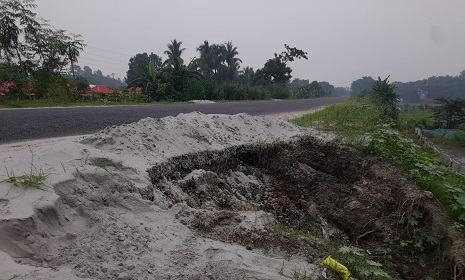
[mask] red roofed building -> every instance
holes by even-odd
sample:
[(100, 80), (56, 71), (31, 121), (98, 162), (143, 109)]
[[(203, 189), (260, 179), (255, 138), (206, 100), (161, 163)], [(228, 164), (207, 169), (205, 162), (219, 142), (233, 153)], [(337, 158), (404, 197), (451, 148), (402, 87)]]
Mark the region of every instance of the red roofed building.
[(104, 85), (98, 85), (92, 88), (88, 91), (85, 93), (92, 93), (90, 94), (97, 93), (114, 94), (116, 93), (116, 90)]

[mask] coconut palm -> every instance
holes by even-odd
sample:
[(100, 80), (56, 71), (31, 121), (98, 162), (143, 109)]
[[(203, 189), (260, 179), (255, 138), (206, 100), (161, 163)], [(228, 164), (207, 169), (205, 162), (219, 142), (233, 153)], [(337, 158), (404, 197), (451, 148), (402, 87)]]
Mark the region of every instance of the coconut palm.
[(186, 48), (181, 48), (182, 42), (183, 41), (179, 41), (179, 42), (175, 39), (173, 39), (167, 46), (168, 49), (164, 52), (167, 56), (168, 54), (168, 59), (163, 63), (166, 65), (176, 63), (177, 63), (177, 58), (180, 58), (185, 49)]
[(208, 41), (205, 40), (204, 43), (197, 47), (197, 51), (200, 53), (200, 57), (197, 60), (199, 71), (206, 77), (212, 80), (215, 67), (214, 49), (212, 45), (210, 45)]
[(246, 84), (251, 84), (253, 75), (255, 74), (255, 72), (252, 67), (244, 67), (240, 72), (239, 77), (240, 81)]
[(241, 59), (236, 57), (239, 53), (238, 53), (237, 49), (238, 48), (233, 46), (231, 41), (224, 44), (224, 51), (225, 61), (227, 65), (228, 68), (230, 68), (238, 70), (239, 68), (239, 63), (243, 63)]

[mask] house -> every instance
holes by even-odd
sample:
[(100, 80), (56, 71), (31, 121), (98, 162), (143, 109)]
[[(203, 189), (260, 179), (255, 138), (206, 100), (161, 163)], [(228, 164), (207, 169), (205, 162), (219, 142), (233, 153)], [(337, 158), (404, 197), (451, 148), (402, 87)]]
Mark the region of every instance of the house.
[(110, 87), (103, 85), (97, 85), (93, 87), (88, 91), (85, 93), (90, 93), (92, 94), (97, 93), (112, 94), (116, 94), (117, 92), (116, 90)]
[(114, 89), (108, 86), (104, 85), (94, 85), (96, 86), (91, 85), (91, 89), (82, 94), (80, 94), (81, 97), (86, 98), (88, 97), (91, 98), (96, 94), (99, 96), (106, 95), (111, 96), (115, 96), (117, 99), (121, 94), (121, 92)]

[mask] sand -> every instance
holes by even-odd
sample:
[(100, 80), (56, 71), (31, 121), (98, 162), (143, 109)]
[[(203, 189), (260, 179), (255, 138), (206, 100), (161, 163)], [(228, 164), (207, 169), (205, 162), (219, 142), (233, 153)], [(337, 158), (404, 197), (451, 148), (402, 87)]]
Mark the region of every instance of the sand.
[[(163, 193), (153, 188), (147, 170), (155, 164), (183, 154), (208, 150), (221, 150), (232, 146), (250, 143), (270, 143), (276, 141), (285, 141), (297, 136), (316, 132), (300, 128), (284, 120), (302, 113), (286, 115), (253, 117), (247, 114), (227, 115), (206, 115), (196, 112), (157, 119), (147, 118), (131, 124), (109, 127), (96, 134), (90, 135), (32, 141), (0, 146), (0, 279), (286, 279), (297, 271), (310, 275), (321, 275), (321, 267), (308, 263), (300, 256), (286, 256), (278, 253), (271, 255), (255, 249), (205, 238), (181, 223), (178, 217), (190, 209), (184, 204), (170, 205)], [(10, 182), (13, 176), (19, 177), (42, 174), (47, 177), (39, 188), (16, 186)], [(242, 213), (249, 227), (261, 227), (270, 216), (261, 211)]]

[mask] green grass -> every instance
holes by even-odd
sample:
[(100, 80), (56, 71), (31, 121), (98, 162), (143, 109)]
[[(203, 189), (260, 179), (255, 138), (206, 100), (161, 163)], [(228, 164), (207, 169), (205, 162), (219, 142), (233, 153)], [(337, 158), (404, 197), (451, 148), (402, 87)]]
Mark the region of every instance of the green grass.
[(274, 229), (276, 233), (290, 237), (292, 239), (296, 240), (301, 236), (307, 236), (321, 239), (325, 238), (321, 232), (313, 231), (311, 231), (313, 232), (296, 229), (291, 228), (286, 226), (282, 224), (278, 224)]
[(410, 130), (416, 127), (423, 128), (432, 128), (434, 125), (434, 116), (433, 118), (434, 112), (432, 111), (425, 110), (423, 111), (418, 111), (400, 112), (399, 115), (399, 123), (402, 128), (406, 130)]
[(433, 115), (434, 115), (433, 111), (429, 111), (425, 110), (423, 111), (416, 111), (400, 112), (399, 115), (399, 119), (403, 120), (408, 121), (410, 120), (419, 122), (423, 120), (433, 120)]
[[(438, 156), (427, 150), (415, 142), (417, 138), (401, 132), (396, 129), (397, 125), (384, 119), (369, 102), (362, 99), (350, 99), (343, 103), (334, 105), (311, 115), (304, 116), (293, 121), (297, 125), (310, 126), (323, 130), (332, 132), (356, 147), (390, 162), (401, 169), (414, 181), (424, 189), (432, 192), (448, 212), (453, 220), (465, 225), (465, 176), (441, 164)], [(418, 114), (408, 116), (408, 118), (420, 118)], [(431, 113), (420, 112), (425, 116)]]
[(335, 133), (338, 137), (342, 138), (347, 142), (354, 144), (360, 142), (365, 135), (372, 133), (379, 129), (388, 125), (392, 122), (385, 118), (382, 113), (377, 110), (375, 105), (362, 99), (349, 99), (347, 101), (329, 106), (323, 110), (291, 120), (296, 125), (315, 128), (319, 130), (331, 132)]
[(27, 188), (31, 188), (42, 189), (42, 188), (47, 177), (47, 174), (41, 169), (32, 169), (32, 167), (30, 173), (26, 173), (20, 176), (15, 176), (14, 172), (6, 170), (7, 178), (5, 181), (12, 184), (17, 187), (21, 186), (27, 189)]

